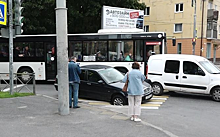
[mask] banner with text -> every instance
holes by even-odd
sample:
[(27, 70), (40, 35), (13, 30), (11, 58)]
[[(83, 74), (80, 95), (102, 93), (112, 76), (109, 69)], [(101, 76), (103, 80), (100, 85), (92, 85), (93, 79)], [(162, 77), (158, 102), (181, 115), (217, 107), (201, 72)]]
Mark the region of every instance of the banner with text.
[(102, 17), (102, 29), (123, 29), (134, 28), (138, 28), (143, 29), (143, 18), (144, 12), (143, 10), (139, 10), (123, 8), (113, 7), (107, 6), (103, 6)]

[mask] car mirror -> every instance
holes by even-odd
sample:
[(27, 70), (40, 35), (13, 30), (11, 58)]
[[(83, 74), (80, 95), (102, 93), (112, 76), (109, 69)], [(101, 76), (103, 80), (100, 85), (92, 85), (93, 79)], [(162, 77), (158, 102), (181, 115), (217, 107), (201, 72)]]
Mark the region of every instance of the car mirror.
[(205, 76), (205, 73), (202, 71), (198, 71), (198, 75)]
[(100, 84), (104, 84), (104, 81), (103, 80), (99, 80), (98, 83)]

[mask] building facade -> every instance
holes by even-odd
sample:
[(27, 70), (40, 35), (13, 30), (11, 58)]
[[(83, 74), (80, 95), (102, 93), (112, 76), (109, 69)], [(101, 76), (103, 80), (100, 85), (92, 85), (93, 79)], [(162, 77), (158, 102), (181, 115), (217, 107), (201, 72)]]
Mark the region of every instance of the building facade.
[[(203, 56), (211, 60), (215, 59), (220, 60), (220, 22), (219, 20), (220, 0), (141, 0), (139, 1), (145, 3), (147, 7), (145, 11), (144, 20), (144, 25), (145, 31), (161, 31), (166, 32), (167, 36), (167, 53), (182, 54), (193, 54)], [(176, 44), (174, 47), (171, 40), (176, 38)], [(193, 48), (193, 42), (195, 42), (195, 46)]]

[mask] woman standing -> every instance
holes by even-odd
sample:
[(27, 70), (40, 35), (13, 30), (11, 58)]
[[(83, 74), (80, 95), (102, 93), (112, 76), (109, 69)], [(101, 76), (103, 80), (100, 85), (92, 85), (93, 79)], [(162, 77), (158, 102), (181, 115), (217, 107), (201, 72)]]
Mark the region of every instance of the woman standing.
[(132, 70), (128, 73), (126, 75), (122, 81), (125, 82), (126, 82), (128, 76), (129, 83), (128, 84), (128, 115), (132, 116), (131, 117), (132, 122), (133, 120), (137, 122), (137, 121), (141, 121), (141, 119), (139, 117), (141, 113), (141, 106), (142, 98), (142, 94), (144, 94), (142, 82), (147, 78), (141, 73), (139, 63), (135, 62), (132, 65)]

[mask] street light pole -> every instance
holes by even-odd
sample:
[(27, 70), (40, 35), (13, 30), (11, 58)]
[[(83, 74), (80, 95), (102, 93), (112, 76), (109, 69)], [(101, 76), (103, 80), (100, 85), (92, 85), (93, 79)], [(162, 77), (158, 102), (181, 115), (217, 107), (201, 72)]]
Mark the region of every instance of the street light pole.
[(59, 108), (58, 110), (60, 115), (68, 115), (69, 113), (69, 90), (68, 71), (68, 53), (67, 48), (68, 50), (67, 33), (67, 15), (66, 0), (56, 0), (56, 22), (57, 44), (57, 65), (58, 83), (58, 92)]
[(196, 40), (196, 36), (197, 38), (196, 34), (197, 36), (196, 23), (196, 0), (192, 0), (192, 5), (194, 5), (194, 20), (193, 33), (193, 38), (195, 41), (192, 42), (193, 48), (193, 55), (195, 55), (195, 50)]
[(204, 18), (204, 0), (202, 0), (202, 19), (201, 32), (201, 39), (200, 52), (200, 56), (202, 56), (202, 50), (203, 46), (202, 48), (203, 42), (203, 24), (204, 20), (203, 22)]

